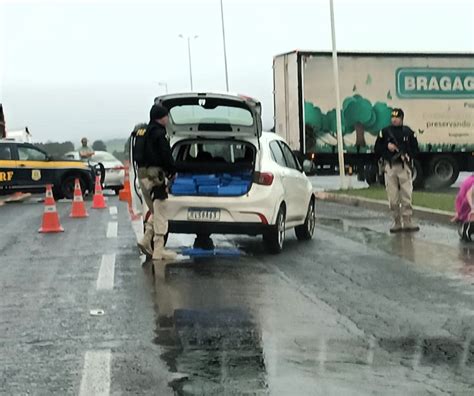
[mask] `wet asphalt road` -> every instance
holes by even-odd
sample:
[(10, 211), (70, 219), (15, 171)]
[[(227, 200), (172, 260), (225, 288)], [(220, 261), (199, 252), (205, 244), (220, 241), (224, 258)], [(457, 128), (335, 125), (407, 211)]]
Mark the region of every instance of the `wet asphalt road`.
[[(173, 263), (143, 263), (135, 248), (135, 237), (125, 204), (110, 196), (108, 204), (118, 210), (91, 211), (87, 220), (68, 219), (69, 203), (58, 203), (64, 234), (38, 235), (42, 206), (34, 201), (0, 207), (0, 378), (0, 395), (34, 394), (193, 395), (253, 394), (290, 395), (445, 394), (474, 395), (474, 248), (460, 243), (453, 227), (422, 223), (422, 231), (415, 235), (388, 235), (389, 219), (377, 212), (318, 202), (318, 226), (314, 241), (299, 243), (290, 230), (284, 252), (276, 257), (265, 254), (258, 237), (220, 237), (215, 240), (217, 247), (241, 249), (241, 257), (184, 258)], [(191, 236), (170, 236), (169, 245), (176, 249), (191, 245)], [(93, 309), (103, 309), (104, 316), (91, 316)]]

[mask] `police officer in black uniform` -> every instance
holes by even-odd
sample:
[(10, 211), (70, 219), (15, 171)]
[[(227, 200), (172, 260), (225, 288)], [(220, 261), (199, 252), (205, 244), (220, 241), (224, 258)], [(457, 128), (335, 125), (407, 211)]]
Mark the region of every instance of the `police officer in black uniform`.
[(374, 149), (375, 153), (383, 159), (384, 165), (385, 184), (390, 206), (393, 215), (394, 225), (389, 229), (392, 233), (404, 231), (418, 231), (419, 227), (412, 221), (412, 193), (413, 189), (412, 178), (413, 167), (414, 165), (413, 159), (419, 151), (418, 143), (414, 133), (408, 126), (403, 125), (404, 118), (404, 114), (403, 110), (399, 108), (394, 108), (391, 114), (391, 125), (381, 131), (376, 141)]
[[(154, 104), (150, 111), (150, 121), (146, 129), (139, 129), (136, 133), (134, 148), (134, 157), (138, 170), (138, 177), (143, 196), (152, 215), (146, 223), (144, 237), (138, 242), (138, 246), (142, 252), (148, 256), (152, 256), (154, 260), (171, 259), (176, 258), (176, 253), (170, 250), (165, 249), (165, 236), (168, 231), (168, 224), (166, 202), (167, 196), (167, 181), (175, 175), (175, 163), (172, 155), (166, 128), (168, 121), (168, 109), (159, 104)], [(153, 239), (153, 251), (151, 243)]]

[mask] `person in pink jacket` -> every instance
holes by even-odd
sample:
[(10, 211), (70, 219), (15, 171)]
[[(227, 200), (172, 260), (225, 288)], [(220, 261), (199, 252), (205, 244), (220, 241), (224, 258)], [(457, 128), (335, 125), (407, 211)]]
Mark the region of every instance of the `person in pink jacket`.
[(474, 234), (474, 205), (473, 201), (474, 183), (474, 175), (471, 175), (462, 182), (457, 195), (455, 203), (456, 214), (452, 221), (460, 223), (459, 233), (462, 240), (471, 241), (471, 235)]

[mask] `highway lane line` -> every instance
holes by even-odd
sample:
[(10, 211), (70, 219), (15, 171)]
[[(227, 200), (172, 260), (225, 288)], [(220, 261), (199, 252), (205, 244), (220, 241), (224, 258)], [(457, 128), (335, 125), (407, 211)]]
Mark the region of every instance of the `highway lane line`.
[(110, 386), (111, 356), (111, 350), (99, 350), (95, 351), (86, 351), (84, 359), (84, 365), (80, 387), (79, 396), (89, 396), (93, 395), (98, 396), (108, 396), (110, 393)]
[(107, 238), (117, 238), (118, 232), (118, 222), (115, 221), (115, 222), (112, 221), (108, 223), (107, 234), (106, 233)]
[(111, 215), (116, 215), (118, 214), (118, 210), (116, 206), (111, 206), (109, 209), (110, 216)]
[(112, 290), (114, 287), (114, 280), (115, 270), (116, 254), (103, 254), (97, 280), (97, 290)]

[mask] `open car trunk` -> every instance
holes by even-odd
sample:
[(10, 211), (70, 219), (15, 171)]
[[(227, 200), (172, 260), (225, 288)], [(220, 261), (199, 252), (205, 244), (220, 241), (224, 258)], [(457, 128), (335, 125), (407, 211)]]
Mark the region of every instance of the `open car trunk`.
[(225, 139), (188, 139), (177, 142), (173, 148), (173, 155), (176, 161), (177, 171), (177, 176), (171, 186), (170, 191), (172, 195), (179, 196), (240, 196), (246, 194), (251, 188), (255, 166), (256, 150), (255, 146), (248, 142)]

